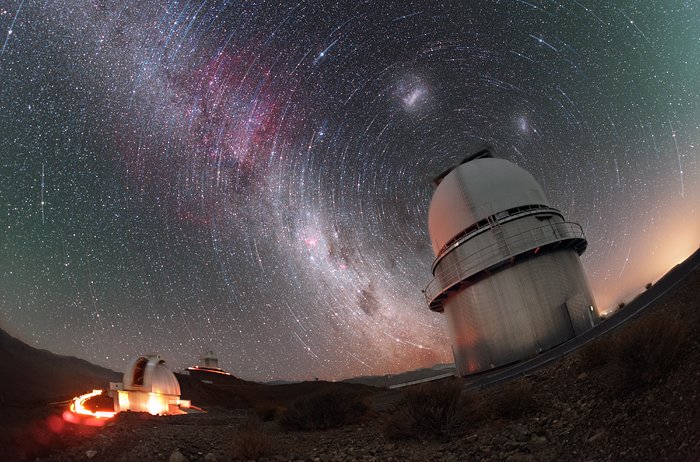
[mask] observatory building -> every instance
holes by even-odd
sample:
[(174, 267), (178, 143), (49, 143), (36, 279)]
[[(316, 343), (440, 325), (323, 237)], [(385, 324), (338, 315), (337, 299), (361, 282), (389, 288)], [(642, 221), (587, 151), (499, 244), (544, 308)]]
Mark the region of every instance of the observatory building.
[(446, 314), (457, 371), (461, 375), (474, 374), (533, 356), (571, 339), (597, 324), (600, 318), (579, 257), (586, 250), (587, 242), (580, 224), (565, 221), (561, 212), (551, 206), (540, 186), (528, 172), (506, 160), (494, 158), (489, 149), (485, 148), (433, 179), (434, 192), (429, 211), (429, 232), (435, 257), (432, 267), (433, 279), (424, 291), (430, 309)]
[(165, 364), (165, 361), (159, 356), (152, 355), (135, 357), (129, 364), (123, 376), (123, 383), (110, 383), (110, 394), (114, 399), (114, 412), (126, 411), (145, 412), (155, 415), (180, 414), (186, 409), (190, 407), (190, 401), (180, 399), (180, 386), (176, 377)]
[(204, 356), (200, 358), (200, 365), (196, 366), (191, 366), (186, 369), (190, 375), (195, 377), (205, 383), (209, 383), (220, 382), (232, 377), (230, 373), (220, 368), (218, 364), (218, 359), (213, 351), (207, 351)]

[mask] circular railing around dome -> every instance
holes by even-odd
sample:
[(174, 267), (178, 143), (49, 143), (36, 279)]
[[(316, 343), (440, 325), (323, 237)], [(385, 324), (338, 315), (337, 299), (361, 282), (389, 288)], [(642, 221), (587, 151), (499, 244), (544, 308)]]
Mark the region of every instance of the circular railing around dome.
[(441, 302), (440, 297), (466, 280), (484, 270), (524, 253), (553, 244), (566, 242), (576, 245), (577, 242), (585, 247), (585, 236), (582, 228), (579, 224), (571, 222), (561, 222), (532, 228), (508, 237), (506, 241), (506, 250), (504, 254), (503, 242), (496, 242), (462, 258), (446, 267), (440, 266), (438, 274), (427, 286), (424, 291), (425, 298), (432, 310), (440, 309)]
[(470, 226), (460, 233), (455, 236), (442, 246), (437, 255), (432, 265), (433, 274), (440, 260), (463, 242), (467, 241), (476, 235), (489, 229), (492, 229), (494, 225), (501, 225), (518, 218), (522, 216), (530, 215), (534, 213), (539, 214), (554, 214), (564, 219), (560, 211), (549, 206), (537, 204), (516, 207), (498, 213), (485, 218)]

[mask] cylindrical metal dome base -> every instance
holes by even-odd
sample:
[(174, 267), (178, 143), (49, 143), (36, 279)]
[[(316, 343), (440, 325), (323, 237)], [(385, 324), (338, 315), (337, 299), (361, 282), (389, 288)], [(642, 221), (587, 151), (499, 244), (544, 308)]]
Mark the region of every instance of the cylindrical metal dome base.
[(571, 248), (539, 253), (528, 258), (515, 261), (461, 288), (449, 296), (443, 303), (448, 322), (457, 371), (461, 375), (473, 374), (511, 363), (540, 353), (566, 341), (587, 330), (599, 322), (598, 314), (594, 307), (594, 301), (577, 252)]

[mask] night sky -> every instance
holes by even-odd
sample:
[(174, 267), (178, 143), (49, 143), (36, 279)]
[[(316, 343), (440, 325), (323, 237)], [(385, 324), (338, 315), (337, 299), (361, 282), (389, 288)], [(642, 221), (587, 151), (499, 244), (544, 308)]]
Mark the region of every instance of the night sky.
[(432, 177), (463, 158), (478, 143), (492, 144), (497, 155), (530, 170), (568, 220), (581, 222), (590, 243), (583, 260), (601, 312), (629, 298), (695, 250), (700, 242), (700, 7), (696, 0), (650, 1), (533, 0), (448, 2), (307, 2), (0, 0), (0, 326), (36, 347), (76, 356), (119, 370), (136, 354), (160, 353), (173, 369), (195, 364), (204, 350), (215, 349), (222, 367), (241, 377), (253, 380), (334, 378), (395, 372), (452, 360), (444, 317), (429, 311), (421, 292), (431, 277), (432, 253), (426, 227)]

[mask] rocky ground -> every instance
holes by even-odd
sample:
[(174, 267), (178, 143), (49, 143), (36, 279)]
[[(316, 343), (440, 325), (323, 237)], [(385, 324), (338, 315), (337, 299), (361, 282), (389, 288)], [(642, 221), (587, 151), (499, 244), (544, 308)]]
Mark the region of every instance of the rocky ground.
[[(259, 460), (272, 461), (465, 461), (700, 461), (700, 309), (700, 272), (695, 271), (686, 281), (649, 311), (683, 319), (688, 327), (688, 335), (671, 367), (661, 378), (646, 386), (621, 391), (610, 387), (610, 368), (587, 368), (579, 355), (572, 355), (523, 379), (532, 387), (531, 410), (516, 419), (490, 415), (455, 436), (436, 441), (417, 437), (406, 440), (390, 440), (383, 432), (387, 413), (382, 410), (386, 403), (396, 402), (402, 392), (379, 391), (371, 395), (374, 409), (362, 422), (326, 431), (285, 431), (274, 421), (264, 422), (258, 432), (259, 443), (268, 450)], [(108, 426), (98, 429), (74, 429), (69, 424), (57, 424), (55, 451), (36, 460), (45, 461), (99, 460), (122, 461), (228, 461), (240, 456), (239, 437), (253, 410), (209, 407), (208, 413), (166, 417), (127, 413), (119, 415)], [(502, 385), (477, 392), (484, 404), (498, 398)]]

